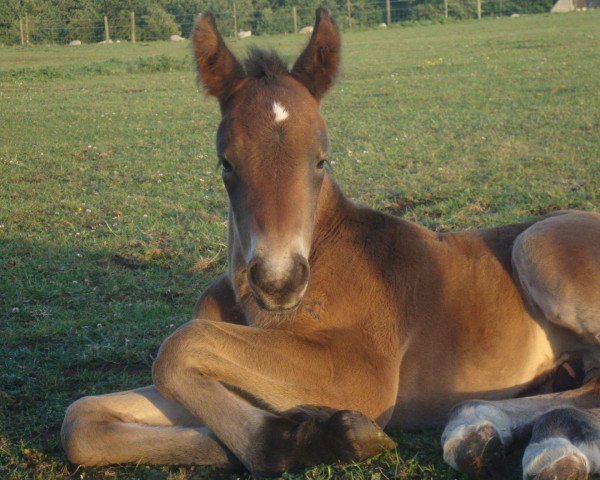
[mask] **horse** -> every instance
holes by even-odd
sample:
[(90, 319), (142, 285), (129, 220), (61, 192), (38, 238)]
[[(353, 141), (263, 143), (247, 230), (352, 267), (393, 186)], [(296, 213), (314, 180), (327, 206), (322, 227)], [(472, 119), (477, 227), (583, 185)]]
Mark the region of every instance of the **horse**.
[[(191, 320), (164, 340), (152, 367), (153, 385), (129, 391), (81, 398), (67, 409), (60, 436), (69, 461), (84, 466), (137, 462), (156, 464), (192, 464), (247, 469), (256, 474), (273, 474), (321, 463), (357, 461), (395, 447), (383, 427), (408, 429), (447, 424), (442, 437), (443, 457), (452, 467), (476, 478), (496, 473), (506, 449), (521, 436), (530, 439), (523, 455), (524, 475), (529, 478), (584, 478), (600, 469), (600, 383), (594, 375), (599, 364), (600, 304), (600, 213), (565, 211), (527, 222), (490, 229), (440, 233), (348, 201), (328, 170), (328, 136), (320, 105), (339, 71), (341, 40), (337, 25), (327, 9), (319, 8), (311, 38), (291, 68), (274, 53), (253, 48), (242, 62), (226, 46), (211, 13), (198, 17), (191, 40), (200, 83), (219, 103), (222, 118), (216, 136), (216, 151), (229, 201), (227, 270), (199, 298)], [(560, 369), (573, 373), (575, 389), (559, 392), (547, 387)]]

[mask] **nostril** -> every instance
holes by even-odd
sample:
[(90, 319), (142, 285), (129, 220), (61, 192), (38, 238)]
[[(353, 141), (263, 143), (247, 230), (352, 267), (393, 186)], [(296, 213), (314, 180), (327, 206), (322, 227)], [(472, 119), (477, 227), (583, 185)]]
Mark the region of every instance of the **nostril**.
[(308, 281), (310, 269), (308, 262), (305, 258), (299, 255), (296, 255), (295, 262), (295, 268), (294, 283), (296, 287), (301, 286), (307, 283)]
[(258, 259), (255, 259), (250, 262), (248, 269), (249, 273), (249, 278), (250, 282), (254, 285), (260, 285), (261, 275), (260, 271), (261, 271), (260, 263)]

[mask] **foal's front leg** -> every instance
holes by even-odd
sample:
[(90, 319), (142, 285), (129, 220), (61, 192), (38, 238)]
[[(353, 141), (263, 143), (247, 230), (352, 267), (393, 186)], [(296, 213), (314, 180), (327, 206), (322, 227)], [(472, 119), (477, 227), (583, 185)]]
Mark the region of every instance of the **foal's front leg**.
[(131, 463), (174, 464), (192, 464), (216, 466), (236, 470), (242, 467), (236, 457), (214, 437), (207, 427), (203, 426), (180, 405), (161, 396), (153, 385), (124, 392), (84, 397), (71, 404), (67, 410), (61, 431), (62, 444), (69, 461), (77, 465), (90, 466)]
[[(361, 362), (359, 357), (348, 351), (336, 351), (343, 344), (352, 344), (344, 333), (336, 332), (335, 339), (324, 333), (307, 337), (283, 330), (264, 329), (204, 320), (195, 320), (183, 326), (163, 343), (153, 369), (153, 379), (158, 390), (167, 398), (173, 399), (202, 422), (253, 472), (277, 472), (318, 463), (339, 460), (352, 461), (376, 454), (395, 445), (369, 417), (384, 419), (394, 403), (392, 368), (373, 362)], [(315, 414), (300, 422), (279, 413), (298, 409), (338, 411), (326, 419)]]
[[(237, 469), (242, 467), (236, 457), (214, 437), (212, 432), (176, 402), (166, 399), (152, 385), (129, 391), (84, 397), (71, 404), (67, 410), (61, 431), (61, 438), (66, 455), (71, 462), (78, 465), (91, 466), (126, 463), (183, 464), (209, 465)], [(243, 322), (243, 315), (236, 306), (234, 293), (226, 276), (222, 276), (207, 289), (197, 303), (194, 315), (218, 321)]]

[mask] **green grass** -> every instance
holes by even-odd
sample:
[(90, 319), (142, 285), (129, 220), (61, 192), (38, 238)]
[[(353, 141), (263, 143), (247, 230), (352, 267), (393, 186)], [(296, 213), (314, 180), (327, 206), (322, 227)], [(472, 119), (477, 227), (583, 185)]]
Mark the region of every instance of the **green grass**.
[[(224, 267), (226, 243), (226, 199), (215, 164), (213, 140), (218, 120), (217, 103), (198, 94), (187, 44), (151, 44), (69, 47), (0, 48), (0, 366), (0, 477), (4, 479), (115, 478), (203, 478), (217, 474), (200, 469), (135, 466), (77, 470), (65, 462), (57, 437), (65, 407), (79, 396), (138, 387), (150, 382), (150, 365), (163, 338), (188, 319), (196, 297)], [(526, 219), (558, 208), (598, 209), (600, 186), (600, 11), (573, 14), (533, 16), (345, 33), (342, 81), (324, 102), (323, 113), (330, 127), (331, 157), (336, 178), (351, 198), (439, 230), (482, 227)], [(462, 478), (442, 464), (438, 430), (415, 433), (395, 433), (399, 450), (359, 465), (315, 468), (285, 478)], [(258, 45), (275, 47), (291, 60), (307, 38), (298, 36), (256, 38)], [(247, 42), (234, 42), (234, 49), (242, 53)]]

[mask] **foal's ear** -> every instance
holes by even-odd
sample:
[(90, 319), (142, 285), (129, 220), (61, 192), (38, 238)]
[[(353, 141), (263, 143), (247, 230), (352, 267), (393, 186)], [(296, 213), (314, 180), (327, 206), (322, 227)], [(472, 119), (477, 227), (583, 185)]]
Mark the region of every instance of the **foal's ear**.
[(216, 26), (215, 19), (211, 12), (198, 17), (193, 32), (193, 48), (199, 76), (199, 82), (204, 85), (210, 94), (214, 96), (222, 103), (233, 93), (244, 77), (244, 70), (233, 54), (226, 45)]
[(340, 63), (341, 41), (338, 28), (328, 9), (321, 6), (316, 12), (316, 20), (312, 35), (308, 44), (295, 63), (291, 72), (294, 77), (306, 86), (316, 99), (321, 99), (334, 82), (338, 73)]

